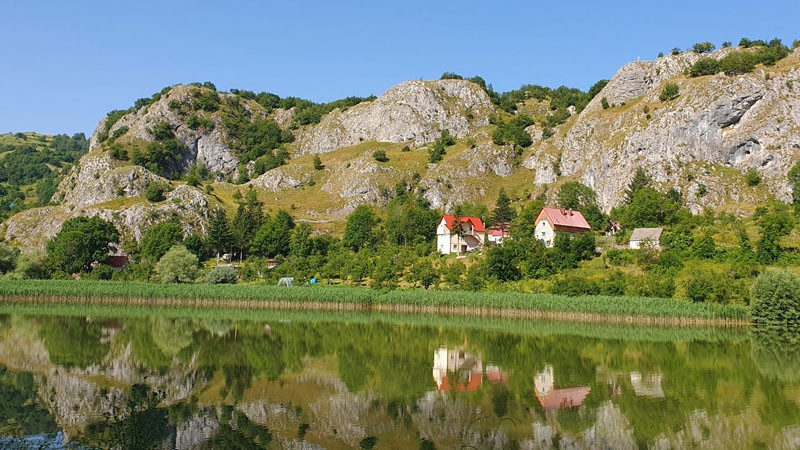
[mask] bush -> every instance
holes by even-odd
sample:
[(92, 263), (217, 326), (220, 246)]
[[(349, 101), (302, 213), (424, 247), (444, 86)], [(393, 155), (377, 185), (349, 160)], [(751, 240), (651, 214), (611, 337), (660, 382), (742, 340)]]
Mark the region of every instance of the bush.
[(563, 279), (552, 284), (551, 293), (559, 295), (573, 296), (590, 295), (596, 295), (600, 293), (600, 286), (592, 280), (576, 275), (568, 275)]
[(165, 194), (165, 188), (161, 184), (157, 183), (151, 183), (147, 185), (144, 194), (145, 198), (150, 202), (159, 202), (165, 199), (164, 192)]
[(771, 325), (795, 328), (800, 327), (800, 279), (791, 272), (779, 270), (765, 272), (758, 276), (751, 290), (752, 300), (752, 307), (751, 312), (754, 323), (761, 325)]
[(746, 181), (748, 186), (756, 186), (760, 184), (761, 180), (761, 176), (755, 168), (750, 168), (746, 174)]
[(385, 151), (386, 150), (379, 149), (381, 150), (375, 150), (372, 154), (373, 157), (376, 161), (381, 162), (387, 162), (390, 160), (389, 159)]
[(609, 103), (606, 97), (603, 97), (601, 100), (601, 104), (603, 109), (609, 109), (610, 107)]
[(209, 284), (235, 284), (238, 280), (238, 272), (234, 267), (228, 266), (219, 266), (221, 267), (216, 267), (209, 272), (204, 281)]
[(190, 252), (182, 245), (179, 244), (172, 247), (158, 262), (154, 268), (159, 275), (162, 283), (192, 283), (196, 279), (198, 268), (198, 260), (197, 256)]
[(663, 102), (663, 101), (667, 101), (675, 99), (679, 96), (679, 86), (674, 83), (666, 83), (663, 88), (659, 96), (659, 100)]
[(714, 59), (710, 58), (701, 58), (694, 64), (692, 66), (689, 71), (690, 76), (694, 77), (706, 75), (712, 75), (718, 73), (720, 70), (720, 62)]

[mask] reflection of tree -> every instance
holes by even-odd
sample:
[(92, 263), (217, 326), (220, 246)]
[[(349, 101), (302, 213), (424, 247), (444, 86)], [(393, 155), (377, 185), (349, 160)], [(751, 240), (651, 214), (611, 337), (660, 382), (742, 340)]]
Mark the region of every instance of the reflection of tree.
[(183, 349), (192, 343), (193, 326), (192, 322), (186, 319), (173, 319), (157, 316), (151, 323), (153, 339), (157, 346), (166, 355), (170, 357), (174, 357)]
[(92, 425), (87, 428), (87, 439), (95, 446), (99, 448), (134, 450), (141, 449), (153, 449), (160, 448), (169, 431), (166, 409), (157, 407), (163, 398), (162, 393), (151, 390), (147, 385), (136, 384), (131, 387), (128, 400), (123, 410), (115, 414), (108, 414), (105, 422)]
[(91, 322), (85, 318), (69, 317), (41, 317), (40, 321), (39, 332), (49, 353), (50, 359), (53, 363), (67, 368), (72, 367), (85, 368), (91, 365), (100, 363), (109, 350), (109, 344), (101, 344), (102, 327), (100, 323)]
[(0, 365), (0, 410), (0, 436), (19, 435), (26, 436), (49, 432), (55, 429), (56, 425), (51, 415), (36, 402), (37, 390), (32, 374), (25, 372), (13, 373), (7, 372), (6, 368)]
[(775, 330), (768, 327), (753, 328), (751, 335), (751, 349), (752, 359), (759, 373), (769, 379), (794, 382), (800, 380), (800, 330)]
[(265, 449), (272, 439), (272, 435), (266, 427), (257, 424), (250, 421), (248, 417), (239, 411), (235, 411), (228, 407), (223, 410), (220, 427), (216, 434), (202, 447), (205, 449)]

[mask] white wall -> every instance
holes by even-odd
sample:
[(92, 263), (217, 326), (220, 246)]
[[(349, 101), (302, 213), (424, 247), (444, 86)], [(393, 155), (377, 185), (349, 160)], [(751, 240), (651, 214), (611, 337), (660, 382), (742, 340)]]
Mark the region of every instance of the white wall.
[(548, 221), (543, 219), (540, 219), (535, 228), (535, 237), (539, 240), (544, 242), (547, 247), (552, 247), (554, 242), (555, 233), (554, 230)]

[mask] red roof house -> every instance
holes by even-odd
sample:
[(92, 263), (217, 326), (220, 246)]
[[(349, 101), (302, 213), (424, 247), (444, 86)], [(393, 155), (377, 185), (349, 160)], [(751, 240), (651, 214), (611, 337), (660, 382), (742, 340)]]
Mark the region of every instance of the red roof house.
[(469, 252), (482, 247), (484, 243), (485, 227), (481, 219), (477, 217), (464, 216), (460, 218), (460, 222), (461, 228), (460, 233), (456, 233), (457, 224), (455, 216), (447, 215), (443, 215), (437, 227), (437, 249), (442, 254), (459, 253)]
[(583, 216), (579, 211), (553, 208), (542, 208), (535, 221), (535, 234), (536, 238), (544, 242), (547, 247), (552, 247), (554, 242), (555, 234), (559, 232), (574, 233), (582, 233), (591, 232), (591, 227)]

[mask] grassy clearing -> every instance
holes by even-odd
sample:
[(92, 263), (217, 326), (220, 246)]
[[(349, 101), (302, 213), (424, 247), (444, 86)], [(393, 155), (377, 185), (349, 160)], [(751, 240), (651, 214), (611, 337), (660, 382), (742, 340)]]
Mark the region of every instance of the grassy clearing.
[(714, 322), (743, 323), (749, 319), (749, 310), (745, 307), (733, 305), (700, 304), (657, 298), (588, 296), (580, 297), (567, 297), (549, 294), (528, 294), (508, 292), (478, 292), (410, 290), (378, 291), (365, 288), (322, 286), (288, 288), (262, 285), (165, 285), (146, 283), (54, 280), (38, 281), (6, 281), (0, 285), (0, 302), (7, 304), (22, 302), (134, 305), (139, 306), (190, 306), (206, 308), (279, 308), (357, 310), (367, 311), (422, 312), (485, 316), (506, 316), (530, 318), (560, 318), (579, 321), (600, 321), (611, 320), (624, 323), (670, 323), (695, 325)]

